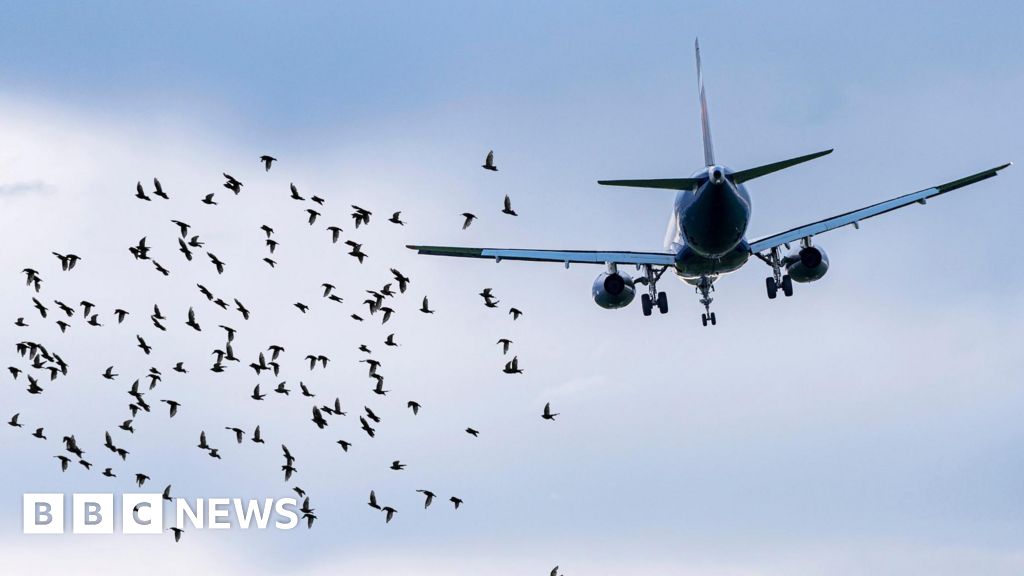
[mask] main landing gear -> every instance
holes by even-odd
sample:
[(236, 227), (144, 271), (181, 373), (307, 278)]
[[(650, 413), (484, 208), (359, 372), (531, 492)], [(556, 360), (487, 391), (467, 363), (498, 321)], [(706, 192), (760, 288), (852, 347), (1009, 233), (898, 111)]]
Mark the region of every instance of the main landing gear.
[(771, 266), (773, 275), (770, 277), (766, 278), (766, 291), (769, 299), (775, 299), (780, 288), (785, 296), (789, 297), (793, 295), (793, 287), (791, 278), (788, 274), (782, 275), (782, 265), (778, 247), (771, 248), (768, 257), (758, 253), (758, 257)]
[(667, 267), (662, 267), (659, 271), (655, 272), (652, 265), (647, 264), (643, 266), (644, 272), (644, 277), (636, 279), (636, 283), (647, 284), (647, 293), (641, 295), (641, 301), (642, 311), (644, 316), (650, 316), (656, 305), (661, 315), (668, 312), (667, 296), (665, 292), (658, 292), (656, 285), (658, 281), (664, 273)]
[(702, 325), (706, 327), (709, 323), (716, 326), (717, 321), (715, 313), (710, 311), (710, 306), (714, 299), (709, 294), (714, 291), (713, 280), (706, 276), (702, 276), (695, 287), (701, 296), (700, 302), (705, 308), (705, 313), (702, 314)]

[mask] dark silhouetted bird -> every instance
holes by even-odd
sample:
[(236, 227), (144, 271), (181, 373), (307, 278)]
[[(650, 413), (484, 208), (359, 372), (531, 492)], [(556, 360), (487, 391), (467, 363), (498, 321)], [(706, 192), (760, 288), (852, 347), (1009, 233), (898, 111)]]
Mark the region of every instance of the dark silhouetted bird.
[(434, 493), (429, 490), (418, 489), (417, 492), (425, 495), (424, 509), (429, 508), (433, 500), (436, 496)]
[(406, 290), (408, 285), (411, 281), (409, 277), (404, 276), (401, 272), (394, 268), (391, 268), (390, 270), (395, 280), (399, 285), (399, 291), (403, 294)]
[(78, 255), (72, 254), (63, 255), (56, 252), (51, 253), (60, 260), (62, 269), (64, 271), (68, 271), (72, 270), (75, 266), (81, 259)]
[(400, 225), (404, 225), (405, 223), (400, 219), (401, 211), (398, 211), (393, 214), (389, 220), (389, 222)]
[(504, 366), (503, 372), (507, 374), (520, 374), (524, 372), (518, 367), (518, 356), (513, 356), (515, 357)]
[(273, 163), (278, 159), (268, 155), (262, 155), (259, 160), (264, 163), (266, 173), (267, 171), (268, 173)]
[(349, 240), (344, 243), (348, 245), (353, 249), (348, 253), (359, 260), (361, 264), (368, 255), (361, 251), (362, 244), (360, 244), (350, 240)]
[(546, 403), (542, 414), (542, 418), (546, 420), (555, 420), (555, 417), (559, 415), (558, 413), (551, 413), (550, 403)]
[(243, 184), (232, 176), (224, 172), (223, 175), (226, 180), (226, 182), (222, 185), (233, 192), (237, 195), (239, 194)]
[(482, 166), (482, 168), (492, 171), (498, 171), (497, 167), (494, 163), (494, 155), (493, 150), (488, 152), (486, 157), (485, 162)]
[(517, 213), (512, 209), (511, 204), (510, 197), (507, 195), (505, 195), (504, 200), (504, 204), (503, 209), (501, 213), (513, 216), (517, 216)]
[(356, 229), (358, 228), (363, 224), (368, 224), (370, 220), (371, 212), (355, 205), (351, 205), (354, 211), (351, 215), (354, 220)]
[(464, 230), (468, 228), (473, 222), (477, 217), (473, 213), (465, 212), (461, 214), (464, 218), (464, 222), (462, 228)]
[(154, 184), (155, 188), (154, 195), (158, 196), (166, 200), (169, 200), (169, 196), (163, 191), (162, 186), (158, 178), (154, 178)]

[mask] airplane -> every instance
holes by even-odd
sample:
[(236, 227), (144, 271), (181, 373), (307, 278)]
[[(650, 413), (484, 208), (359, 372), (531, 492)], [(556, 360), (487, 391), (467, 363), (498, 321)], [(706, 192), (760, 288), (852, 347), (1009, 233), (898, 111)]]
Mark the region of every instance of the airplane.
[[(675, 190), (676, 194), (664, 252), (511, 249), (408, 245), (419, 254), (502, 260), (561, 262), (567, 269), (571, 263), (604, 264), (607, 270), (594, 281), (592, 292), (595, 303), (606, 310), (626, 307), (634, 299), (638, 284), (647, 286), (641, 300), (643, 315), (650, 316), (655, 306), (664, 315), (668, 310), (667, 295), (657, 290), (657, 283), (667, 270), (694, 287), (704, 308), (701, 319), (704, 326), (717, 324), (716, 314), (710, 310), (715, 281), (722, 275), (738, 270), (753, 256), (772, 268), (765, 282), (768, 299), (775, 299), (780, 289), (787, 298), (793, 294), (793, 283), (809, 283), (821, 279), (829, 269), (829, 259), (824, 249), (812, 240), (816, 235), (847, 226), (858, 228), (861, 221), (913, 204), (926, 204), (929, 199), (995, 176), (1010, 163), (761, 238), (747, 240), (746, 235), (751, 216), (751, 198), (744, 184), (754, 179), (830, 154), (830, 149), (748, 169), (735, 171), (716, 162), (712, 144), (708, 110), (702, 75), (699, 42), (695, 40), (695, 49), (704, 159), (705, 166), (686, 178), (627, 180), (599, 180), (599, 185)], [(633, 265), (643, 274), (635, 280), (619, 269), (619, 265)], [(789, 253), (781, 254), (784, 246)]]

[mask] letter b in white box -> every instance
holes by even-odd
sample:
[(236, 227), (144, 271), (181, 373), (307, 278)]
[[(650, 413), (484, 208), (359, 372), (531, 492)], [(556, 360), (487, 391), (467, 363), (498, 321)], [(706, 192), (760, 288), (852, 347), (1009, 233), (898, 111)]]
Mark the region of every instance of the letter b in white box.
[(113, 494), (107, 493), (82, 494), (74, 493), (72, 499), (72, 526), (74, 534), (112, 534), (114, 530), (114, 517)]
[(122, 494), (122, 533), (127, 534), (160, 534), (163, 530), (163, 507), (161, 494), (137, 494)]
[(63, 513), (64, 495), (59, 493), (31, 494), (23, 494), (23, 534), (62, 534), (64, 530), (64, 518)]

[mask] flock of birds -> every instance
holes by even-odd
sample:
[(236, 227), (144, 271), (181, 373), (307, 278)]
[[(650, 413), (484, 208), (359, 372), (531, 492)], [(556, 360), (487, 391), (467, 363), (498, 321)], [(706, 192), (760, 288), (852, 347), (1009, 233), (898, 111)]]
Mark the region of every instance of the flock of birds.
[[(77, 305), (44, 297), (42, 272), (29, 266), (23, 272), (39, 322), (53, 322), (64, 335), (76, 320), (92, 327), (123, 324), (140, 313), (116, 308), (109, 321), (96, 305), (83, 298)], [(126, 417), (115, 427), (118, 437), (107, 430), (103, 445), (126, 467), (137, 419), (148, 416), (154, 408), (151, 396), (163, 380), (163, 369), (152, 366), (142, 377), (134, 379), (126, 391), (128, 398)], [(70, 375), (72, 369), (52, 345), (23, 339), (14, 345), (22, 365), (7, 368), (15, 381), (24, 382), (30, 395), (45, 394), (44, 384)], [(351, 313), (351, 319), (360, 323), (376, 315), (384, 325), (397, 313), (393, 303), (408, 290), (413, 281), (396, 268), (391, 268), (392, 281), (377, 289), (364, 290), (366, 314)], [(216, 275), (225, 274), (230, 265), (213, 252), (187, 222), (172, 219), (178, 251), (186, 261), (201, 260), (203, 251)], [(310, 423), (321, 431), (348, 414), (338, 396), (330, 403), (319, 403), (307, 385), (299, 381), (297, 395), (309, 402)], [(211, 373), (223, 373), (235, 365), (246, 365), (233, 348), (238, 329), (225, 323), (212, 329), (223, 332), (223, 344), (212, 351)], [(285, 347), (271, 343), (246, 364), (258, 377), (272, 374), (276, 380), (284, 369)], [(96, 458), (87, 454), (73, 433), (60, 437), (61, 453), (54, 456), (63, 472), (75, 463), (90, 471)], [(196, 288), (207, 301), (247, 323), (254, 313), (237, 297), (220, 297), (200, 282)], [(366, 344), (358, 346), (359, 363), (365, 363), (374, 394), (383, 398), (388, 395), (380, 364)], [(289, 186), (290, 198), (303, 204), (309, 226), (315, 226), (328, 201), (318, 196), (303, 197), (294, 183)], [(164, 277), (172, 272), (155, 260), (156, 252), (145, 236), (127, 249), (135, 261), (151, 264)], [(373, 439), (382, 419), (369, 405), (355, 413), (367, 441)], [(230, 442), (263, 444), (267, 443), (258, 424), (250, 433), (236, 426), (217, 425), (230, 433)], [(281, 472), (286, 483), (299, 473), (297, 457), (285, 444), (281, 444)], [(151, 191), (138, 182), (134, 197), (145, 202), (171, 198), (156, 177)], [(294, 391), (286, 380), (266, 391), (257, 383), (248, 397), (253, 401), (264, 401), (270, 394), (289, 395)], [(272, 226), (261, 225), (267, 254), (262, 260), (273, 269), (278, 241)], [(155, 303), (148, 318), (150, 329), (165, 332), (174, 322)], [(20, 413), (14, 413), (8, 422), (9, 427), (31, 429), (33, 438), (47, 440), (45, 426), (22, 421)], [(71, 273), (85, 261), (77, 254), (53, 252), (62, 273)], [(215, 459), (222, 459), (220, 448), (214, 446), (214, 435), (200, 430), (196, 447)], [(194, 305), (190, 306), (180, 325), (197, 333), (212, 330), (201, 321)], [(294, 485), (293, 490), (302, 499), (301, 516), (311, 529), (317, 516), (304, 489)], [(372, 489), (367, 505), (383, 513), (385, 523), (391, 522), (399, 510), (380, 502)], [(370, 224), (373, 212), (353, 204), (351, 215), (356, 229)], [(304, 357), (310, 371), (326, 369), (332, 358), (312, 352)], [(335, 284), (322, 283), (322, 295), (325, 300), (341, 304), (344, 300)], [(140, 320), (136, 324), (135, 345), (146, 357), (154, 351), (141, 331)], [(166, 406), (167, 418), (174, 418), (183, 408), (180, 401), (165, 396), (156, 400)], [(347, 238), (348, 254), (361, 264), (368, 256), (360, 243)], [(245, 183), (225, 172), (223, 187), (239, 196)], [(486, 308), (499, 308), (499, 301), (490, 287), (479, 293)], [(515, 354), (502, 368), (504, 374), (524, 373)], [(429, 489), (419, 489), (424, 508), (429, 508), (439, 495)], [(111, 382), (122, 378), (115, 366), (110, 366), (99, 376)], [(506, 337), (496, 341), (503, 356), (508, 355), (514, 342)], [(340, 241), (343, 230), (336, 226), (327, 226), (332, 245)], [(143, 472), (134, 472), (134, 483), (141, 488), (152, 479)], [(165, 369), (182, 374), (191, 373), (182, 360)], [(547, 403), (539, 416), (551, 422), (558, 416)], [(267, 154), (258, 158), (268, 173), (277, 159)], [(405, 404), (414, 416), (420, 414), (421, 403), (410, 399)], [(435, 314), (424, 294), (418, 312), (425, 314)], [(485, 170), (497, 171), (492, 150), (482, 166)], [(386, 220), (393, 225), (405, 226), (400, 210)], [(517, 216), (506, 194), (502, 214)], [(464, 504), (462, 499), (453, 495), (447, 499), (456, 511)], [(462, 228), (468, 228), (478, 216), (465, 212)], [(345, 453), (354, 444), (345, 438), (335, 441)], [(204, 195), (202, 204), (218, 205), (215, 193)], [(102, 476), (117, 478), (114, 466), (103, 466)], [(398, 347), (394, 332), (383, 341), (386, 347)], [(401, 472), (407, 465), (395, 459), (389, 469)], [(507, 313), (517, 321), (524, 313), (512, 306)], [(292, 305), (305, 315), (310, 306), (300, 301)], [(181, 540), (182, 527), (171, 527), (175, 541)], [(18, 328), (30, 325), (24, 316), (13, 322)], [(172, 500), (170, 484), (163, 489), (163, 499)], [(475, 438), (481, 432), (469, 426), (464, 431)]]

